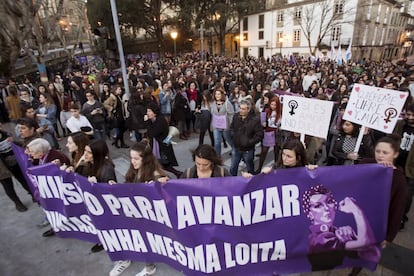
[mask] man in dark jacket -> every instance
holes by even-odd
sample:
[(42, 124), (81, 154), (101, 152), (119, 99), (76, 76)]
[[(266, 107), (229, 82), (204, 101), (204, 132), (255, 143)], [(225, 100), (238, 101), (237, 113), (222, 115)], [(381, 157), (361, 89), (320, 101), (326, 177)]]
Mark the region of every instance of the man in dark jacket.
[(239, 105), (239, 113), (234, 116), (230, 128), (232, 134), (234, 145), (231, 162), (230, 173), (234, 176), (236, 176), (238, 172), (238, 167), (242, 157), (247, 166), (247, 171), (252, 174), (254, 173), (254, 159), (255, 145), (263, 139), (264, 135), (262, 126), (259, 118), (252, 109), (252, 105), (250, 101), (246, 101), (242, 100)]

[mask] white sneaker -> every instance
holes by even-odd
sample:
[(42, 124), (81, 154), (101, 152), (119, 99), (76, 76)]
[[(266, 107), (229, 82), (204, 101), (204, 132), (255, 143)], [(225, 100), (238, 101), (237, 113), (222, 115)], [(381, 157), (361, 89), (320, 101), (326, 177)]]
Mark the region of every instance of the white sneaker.
[(131, 261), (129, 260), (123, 260), (119, 261), (116, 261), (114, 266), (112, 270), (110, 271), (109, 276), (117, 276), (121, 274), (124, 271), (131, 265)]
[[(135, 275), (136, 276), (149, 276), (155, 274), (156, 270), (156, 266), (154, 265), (150, 265), (152, 266), (146, 266), (145, 268)], [(148, 267), (151, 270), (147, 270)]]

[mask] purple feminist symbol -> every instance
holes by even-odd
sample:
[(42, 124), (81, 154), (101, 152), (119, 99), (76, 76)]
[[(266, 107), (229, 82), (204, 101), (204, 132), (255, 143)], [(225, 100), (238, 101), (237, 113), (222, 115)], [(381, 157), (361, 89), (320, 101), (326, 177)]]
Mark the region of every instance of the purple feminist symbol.
[(291, 109), (289, 113), (292, 115), (296, 114), (295, 113), (294, 110), (297, 109), (298, 105), (297, 101), (293, 100), (290, 100), (288, 103), (289, 108)]
[(387, 117), (383, 120), (387, 123), (389, 123), (391, 120), (391, 118), (395, 118), (398, 112), (397, 111), (395, 108), (387, 108), (384, 113), (384, 115)]

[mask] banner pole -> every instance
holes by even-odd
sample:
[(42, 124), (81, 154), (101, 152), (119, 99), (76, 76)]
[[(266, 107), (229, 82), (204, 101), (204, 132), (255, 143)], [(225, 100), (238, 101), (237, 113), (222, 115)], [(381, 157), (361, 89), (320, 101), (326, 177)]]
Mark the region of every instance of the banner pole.
[(300, 140), (303, 144), (304, 146), (305, 144), (305, 133), (300, 133)]
[(365, 132), (366, 128), (365, 126), (361, 126), (357, 140), (356, 145), (354, 151), (354, 152), (358, 153), (360, 148), (361, 143)]

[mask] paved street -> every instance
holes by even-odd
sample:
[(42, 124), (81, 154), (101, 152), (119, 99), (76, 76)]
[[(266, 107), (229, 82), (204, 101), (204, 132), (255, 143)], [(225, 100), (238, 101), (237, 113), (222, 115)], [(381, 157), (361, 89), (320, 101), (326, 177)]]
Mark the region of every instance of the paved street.
[[(1, 245), (0, 250), (0, 276), (17, 276), (58, 275), (62, 276), (79, 275), (107, 275), (112, 267), (112, 263), (105, 252), (95, 253), (89, 252), (93, 244), (73, 239), (63, 239), (55, 237), (44, 238), (40, 235), (49, 228), (40, 229), (36, 225), (42, 221), (44, 217), (42, 210), (36, 204), (32, 203), (30, 198), (18, 184), (16, 187), (17, 191), (22, 200), (29, 208), (28, 212), (20, 213), (15, 210), (14, 205), (4, 194), (0, 192), (0, 199), (2, 203), (0, 207), (0, 219), (1, 223), (0, 234)], [(405, 230), (399, 233), (395, 243), (409, 250), (404, 251), (400, 247), (388, 252), (384, 261), (389, 268), (394, 264), (401, 273), (394, 272), (381, 266), (374, 272), (364, 271), (359, 275), (414, 275), (414, 270), (411, 270), (414, 245), (414, 216), (412, 211)], [(191, 139), (187, 141), (179, 141), (174, 147), (176, 155), (180, 165), (178, 169), (182, 170), (192, 165), (191, 155), (189, 150), (195, 148), (198, 142), (198, 136), (193, 134)], [(110, 146), (112, 156), (116, 164), (118, 180), (122, 181), (124, 173), (128, 166), (128, 157), (129, 151), (125, 149), (117, 149)], [(163, 264), (157, 264), (157, 275), (182, 275), (181, 273)], [(134, 275), (143, 268), (145, 264), (135, 262), (122, 275), (129, 276)], [(315, 276), (324, 275), (347, 275), (350, 269), (334, 271), (302, 274)], [(224, 153), (225, 164), (229, 166), (228, 148)], [(60, 145), (64, 148), (65, 143), (63, 139)], [(268, 153), (268, 162), (272, 153)], [(204, 142), (209, 142), (207, 135)]]

